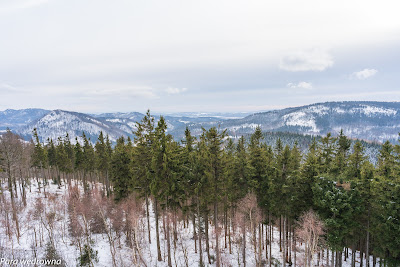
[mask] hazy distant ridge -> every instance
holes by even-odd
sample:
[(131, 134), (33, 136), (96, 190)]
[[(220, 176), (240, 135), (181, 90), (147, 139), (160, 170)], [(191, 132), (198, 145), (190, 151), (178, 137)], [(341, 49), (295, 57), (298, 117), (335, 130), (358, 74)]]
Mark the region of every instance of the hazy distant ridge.
[[(201, 133), (201, 127), (207, 128), (215, 126), (228, 130), (229, 135), (234, 136), (251, 133), (259, 125), (263, 131), (282, 132), (288, 132), (315, 135), (324, 135), (329, 132), (336, 134), (343, 128), (345, 134), (349, 137), (381, 142), (387, 140), (396, 141), (400, 130), (400, 102), (383, 102), (355, 101), (353, 102), (333, 102), (319, 103), (303, 106), (252, 114), (240, 119), (222, 119), (220, 114), (213, 116), (209, 112), (205, 118), (200, 114), (196, 116), (187, 114), (169, 115), (165, 116), (168, 126), (168, 131), (178, 139), (183, 136), (184, 129), (187, 125), (195, 135)], [(132, 132), (136, 129), (136, 122), (141, 120), (144, 115), (138, 112), (122, 113), (106, 113), (95, 115), (61, 110), (25, 109), (23, 110), (8, 110), (0, 112), (0, 130), (11, 129), (29, 139), (33, 129), (37, 128), (42, 140), (64, 136), (67, 132), (72, 140), (82, 135), (83, 130), (94, 142), (100, 131), (107, 133), (114, 142), (121, 135), (132, 136)]]

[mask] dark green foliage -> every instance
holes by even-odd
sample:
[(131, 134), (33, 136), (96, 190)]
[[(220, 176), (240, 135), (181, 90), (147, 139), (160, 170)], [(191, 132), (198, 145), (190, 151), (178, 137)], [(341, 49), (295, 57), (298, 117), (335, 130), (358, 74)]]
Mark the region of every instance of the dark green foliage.
[[(120, 137), (113, 148), (108, 137), (100, 134), (94, 147), (86, 136), (82, 133), (82, 143), (71, 144), (68, 135), (56, 141), (48, 140), (46, 147), (40, 143), (36, 131), (31, 164), (37, 168), (50, 168), (68, 174), (73, 172), (83, 179), (87, 176), (99, 177), (108, 183), (108, 173), (113, 186), (107, 188), (107, 197), (112, 190), (116, 202), (126, 198), (132, 193), (146, 199), (146, 215), (152, 199), (154, 209), (161, 215), (160, 207), (165, 211), (172, 211), (176, 215), (180, 209), (184, 215), (196, 222), (197, 232), (205, 238), (205, 220), (213, 219), (215, 227), (223, 221), (227, 224), (237, 210), (239, 201), (249, 192), (257, 196), (257, 204), (262, 211), (263, 221), (281, 219), (288, 228), (305, 210), (314, 209), (325, 222), (327, 246), (338, 253), (345, 247), (365, 250), (367, 238), (369, 253), (385, 259), (389, 266), (399, 266), (400, 257), (400, 146), (387, 142), (382, 145), (376, 166), (370, 159), (368, 149), (379, 146), (360, 141), (351, 141), (341, 132), (337, 138), (329, 134), (325, 137), (306, 136), (298, 142), (291, 140), (293, 134), (264, 134), (258, 126), (252, 135), (235, 139), (226, 139), (226, 132), (215, 128), (204, 129), (197, 140), (186, 127), (184, 140), (178, 144), (167, 131), (167, 123), (161, 115), (157, 123), (148, 111), (136, 128), (134, 141)], [(85, 246), (79, 259), (81, 266), (95, 261), (96, 252)]]
[(86, 137), (85, 133), (82, 133), (83, 143), (84, 143), (82, 149), (83, 147), (83, 169), (87, 172), (93, 171), (95, 167), (95, 164), (94, 149), (90, 142), (90, 140)]
[(395, 157), (393, 153), (394, 151), (393, 145), (388, 141), (386, 141), (382, 146), (382, 148), (378, 157), (378, 168), (377, 170), (379, 175), (386, 178), (391, 179), (393, 179), (395, 174), (395, 168), (394, 170), (395, 164)]
[(133, 156), (132, 167), (134, 178), (134, 185), (142, 196), (149, 196), (151, 192), (150, 191), (150, 185), (153, 178), (153, 173), (151, 169), (152, 155), (152, 148), (154, 140), (154, 117), (150, 116), (150, 111), (148, 110), (145, 116), (140, 123), (137, 123), (137, 129), (134, 133), (135, 137), (135, 142), (136, 146), (133, 152)]
[[(110, 166), (111, 155), (111, 151), (107, 142), (109, 142), (108, 137), (105, 141), (102, 131), (100, 134), (98, 138), (98, 140), (95, 145), (95, 165), (96, 169), (101, 171), (104, 172), (108, 171), (108, 170)], [(128, 150), (130, 150), (129, 147)]]
[(74, 147), (75, 162), (74, 166), (76, 171), (77, 170), (83, 170), (84, 166), (84, 157), (82, 147), (78, 141), (78, 139), (76, 139), (76, 143)]
[(52, 139), (50, 139), (49, 141), (48, 139), (47, 150), (47, 154), (48, 164), (50, 167), (54, 167), (57, 166), (57, 162), (56, 149)]
[(394, 182), (383, 179), (374, 183), (375, 191), (374, 193), (376, 201), (373, 202), (374, 216), (372, 216), (374, 228), (373, 231), (375, 237), (376, 235), (374, 250), (378, 255), (388, 260), (390, 264), (389, 266), (399, 266), (400, 262), (400, 185), (398, 180)]
[(126, 146), (123, 136), (117, 140), (117, 144), (114, 152), (111, 158), (111, 180), (114, 186), (114, 192), (115, 200), (118, 201), (124, 198), (128, 197), (129, 193), (132, 192), (133, 186), (133, 176), (131, 167), (132, 161), (129, 148)]
[(352, 186), (349, 190), (339, 186), (336, 180), (329, 177), (319, 177), (313, 186), (314, 202), (318, 212), (323, 219), (328, 230), (327, 235), (327, 241), (332, 250), (341, 251), (346, 244), (345, 243), (346, 238), (359, 226), (355, 220), (363, 211), (361, 203), (360, 193), (357, 187)]
[(46, 150), (45, 150), (43, 145), (40, 142), (38, 134), (36, 128), (33, 130), (34, 146), (34, 147), (32, 155), (32, 166), (38, 168), (43, 168), (47, 166), (47, 159)]
[[(45, 259), (50, 261), (50, 264), (46, 264), (46, 266), (54, 267), (58, 266), (63, 267), (65, 266), (64, 261), (55, 248), (54, 245), (49, 242), (49, 243), (46, 244), (45, 257)], [(58, 264), (56, 263), (60, 263), (61, 264)], [(54, 263), (55, 263), (55, 264), (51, 264)]]
[(81, 254), (78, 258), (78, 266), (86, 267), (87, 266), (94, 266), (94, 263), (98, 262), (98, 251), (95, 251), (88, 245), (86, 243), (82, 249)]
[(180, 159), (182, 150), (178, 143), (173, 140), (172, 136), (166, 134), (167, 125), (162, 115), (155, 130), (155, 135), (152, 152), (153, 156), (151, 164), (151, 169), (154, 174), (154, 178), (150, 184), (152, 193), (160, 202), (163, 206), (175, 208), (181, 207), (185, 197), (184, 185), (180, 163)]

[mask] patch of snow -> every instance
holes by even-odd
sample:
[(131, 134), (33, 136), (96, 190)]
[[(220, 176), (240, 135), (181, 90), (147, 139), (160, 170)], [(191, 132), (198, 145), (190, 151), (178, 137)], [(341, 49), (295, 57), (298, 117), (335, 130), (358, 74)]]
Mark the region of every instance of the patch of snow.
[(354, 108), (352, 108), (352, 112), (354, 113), (359, 112), (364, 114), (368, 116), (375, 115), (381, 115), (388, 116), (392, 116), (397, 114), (397, 111), (393, 109), (387, 108), (378, 107), (367, 105), (360, 105), (360, 107)]
[(120, 119), (116, 118), (114, 119), (106, 119), (106, 121), (117, 123), (121, 123), (124, 122)]
[(238, 126), (233, 126), (228, 128), (233, 131), (237, 131), (239, 129), (243, 129), (248, 128), (253, 129), (253, 130), (257, 128), (260, 124), (250, 123), (244, 123), (246, 124), (242, 124)]
[(322, 105), (314, 105), (316, 106), (312, 106), (307, 109), (307, 110), (313, 112), (311, 113), (315, 113), (319, 115), (325, 115), (329, 113), (327, 111), (331, 110), (330, 109), (329, 107)]
[(318, 132), (318, 128), (317, 127), (313, 116), (302, 111), (297, 111), (299, 112), (295, 112), (284, 115), (283, 118), (286, 125), (290, 126), (294, 126), (309, 127), (311, 128), (313, 132)]

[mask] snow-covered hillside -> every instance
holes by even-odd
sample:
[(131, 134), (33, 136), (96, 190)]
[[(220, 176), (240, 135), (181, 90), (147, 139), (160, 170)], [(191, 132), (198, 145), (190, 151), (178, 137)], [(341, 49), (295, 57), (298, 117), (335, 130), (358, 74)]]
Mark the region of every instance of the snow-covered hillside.
[[(133, 198), (124, 203), (116, 204), (110, 199), (105, 198), (101, 193), (103, 185), (99, 183), (90, 183), (90, 192), (84, 194), (81, 183), (74, 180), (65, 181), (60, 185), (51, 182), (43, 189), (43, 180), (30, 179), (27, 187), (25, 205), (20, 195), (15, 201), (19, 225), (20, 238), (17, 238), (17, 229), (11, 218), (13, 213), (6, 184), (1, 185), (5, 189), (2, 198), (2, 204), (0, 226), (0, 258), (18, 263), (24, 260), (35, 260), (39, 262), (46, 260), (54, 260), (59, 263), (51, 266), (78, 266), (86, 245), (90, 246), (91, 259), (93, 266), (127, 266), (167, 266), (167, 250), (166, 229), (169, 224), (170, 230), (171, 258), (172, 266), (199, 266), (200, 249), (198, 241), (196, 249), (192, 221), (187, 221), (179, 214), (180, 219), (176, 222), (177, 242), (173, 241), (173, 222), (167, 223), (168, 218), (164, 214), (159, 220), (161, 257), (161, 262), (157, 258), (157, 245), (155, 237), (156, 224), (154, 211), (150, 202), (150, 235), (151, 243), (149, 243), (144, 202)], [(279, 248), (279, 234), (278, 227), (273, 228), (271, 250), (265, 251), (266, 245), (263, 239), (258, 239), (258, 234), (254, 236), (251, 229), (247, 229), (245, 255), (246, 266), (256, 266), (256, 258), (260, 256), (264, 264), (268, 264), (266, 253), (271, 256), (272, 266), (282, 266), (282, 253)], [(221, 266), (243, 266), (243, 245), (242, 230), (239, 225), (229, 231), (232, 240), (231, 251), (220, 233)], [(209, 224), (211, 264), (208, 263), (204, 235), (202, 237), (202, 253), (205, 266), (215, 266), (215, 230), (211, 222), (201, 222)], [(297, 243), (296, 248), (293, 252), (292, 259), (296, 258), (296, 266), (303, 266), (304, 245)], [(319, 262), (319, 266), (327, 266), (326, 250), (323, 250), (318, 262), (318, 255), (314, 255), (314, 263)], [(261, 254), (255, 253), (254, 242), (260, 242), (262, 249)], [(350, 267), (350, 261), (348, 257), (343, 263), (343, 267)], [(360, 262), (358, 250), (356, 256), (356, 262)], [(28, 266), (25, 264), (15, 264), (14, 266)], [(372, 255), (370, 261), (372, 267)], [(38, 266), (49, 266), (44, 264)]]
[(36, 121), (50, 112), (49, 110), (39, 109), (26, 109), (18, 110), (8, 109), (4, 111), (0, 111), (0, 130), (4, 130), (8, 128), (13, 129), (14, 129), (25, 126)]
[(396, 142), (400, 131), (400, 103), (396, 102), (327, 102), (298, 107), (253, 114), (242, 119), (224, 121), (220, 124), (222, 128), (227, 128), (233, 135), (237, 134), (250, 133), (253, 131), (253, 125), (260, 125), (263, 131), (278, 131), (299, 133), (317, 135), (325, 135), (329, 132), (337, 135), (342, 128), (345, 135), (354, 138), (382, 142), (388, 140)]
[(29, 136), (34, 128), (36, 128), (39, 136), (44, 142), (49, 138), (55, 140), (59, 137), (64, 137), (67, 133), (69, 136), (71, 141), (75, 141), (76, 136), (80, 140), (83, 131), (93, 141), (95, 141), (101, 131), (109, 135), (110, 140), (114, 141), (121, 136), (126, 134), (125, 132), (115, 127), (114, 125), (107, 123), (107, 121), (102, 121), (85, 114), (59, 110), (54, 110), (44, 116), (35, 122), (25, 127), (18, 131), (20, 133), (24, 136)]
[[(359, 101), (357, 102), (329, 102), (252, 114), (243, 118), (234, 119), (218, 116), (209, 116), (209, 114), (179, 114), (165, 116), (168, 127), (167, 131), (179, 140), (183, 137), (185, 128), (189, 127), (194, 135), (201, 134), (202, 128), (219, 127), (223, 129), (227, 129), (230, 136), (239, 136), (243, 134), (253, 133), (258, 124), (266, 132), (286, 132), (316, 135), (325, 135), (329, 132), (335, 135), (343, 129), (344, 133), (351, 138), (382, 142), (388, 140), (396, 143), (400, 129), (400, 102), (373, 102)], [(95, 141), (100, 131), (109, 135), (114, 142), (120, 136), (132, 136), (132, 132), (136, 130), (136, 123), (142, 119), (144, 114), (136, 112), (120, 113), (87, 114), (67, 111), (56, 110), (52, 111), (34, 109), (18, 110), (9, 110), (0, 112), (0, 130), (4, 130), (8, 127), (28, 140), (31, 138), (32, 130), (36, 127), (42, 140), (64, 136), (67, 132), (71, 139), (81, 136), (83, 131)], [(159, 115), (155, 115), (155, 121), (159, 120)]]

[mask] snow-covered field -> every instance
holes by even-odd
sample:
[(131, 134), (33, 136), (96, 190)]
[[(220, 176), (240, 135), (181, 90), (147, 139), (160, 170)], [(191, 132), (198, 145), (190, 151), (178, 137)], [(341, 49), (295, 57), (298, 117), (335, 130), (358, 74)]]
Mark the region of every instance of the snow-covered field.
[[(42, 184), (40, 191), (37, 181), (32, 179), (27, 189), (25, 207), (19, 193), (15, 203), (19, 224), (20, 236), (17, 240), (16, 228), (14, 223), (9, 194), (5, 183), (1, 186), (3, 190), (0, 196), (1, 211), (0, 222), (0, 266), (36, 266), (32, 264), (22, 264), (20, 260), (35, 260), (39, 263), (48, 257), (49, 253), (48, 246), (49, 240), (53, 240), (56, 252), (52, 254), (58, 261), (53, 266), (77, 266), (80, 253), (79, 247), (85, 243), (87, 237), (84, 233), (79, 237), (71, 236), (71, 204), (69, 200), (73, 191), (67, 189), (76, 185), (82, 198), (80, 204), (72, 209), (91, 211), (102, 209), (103, 202), (84, 202), (82, 185), (72, 181), (68, 184), (64, 183), (60, 186), (52, 183), (47, 185), (45, 194)], [(95, 233), (91, 230), (90, 237), (90, 243), (95, 254), (97, 250), (97, 260), (92, 261), (94, 266), (167, 266), (167, 245), (163, 224), (164, 218), (160, 215), (160, 240), (162, 261), (157, 261), (157, 250), (155, 234), (155, 217), (151, 202), (150, 205), (151, 245), (148, 240), (147, 223), (145, 212), (145, 204), (141, 205), (139, 213), (133, 213), (136, 218), (135, 233), (138, 249), (134, 249), (127, 244), (128, 235), (124, 230)], [(193, 236), (193, 226), (190, 219), (187, 224), (178, 219), (177, 226), (178, 239), (175, 247), (173, 242), (171, 226), (171, 253), (173, 266), (199, 266), (199, 252), (195, 253), (195, 248)], [(220, 235), (221, 266), (243, 266), (241, 232), (238, 228), (232, 236), (232, 253), (225, 247), (223, 231)], [(272, 266), (282, 266), (282, 254), (279, 250), (279, 232), (275, 226), (273, 235), (272, 252)], [(252, 236), (249, 230), (247, 238), (246, 255), (246, 266), (256, 266), (255, 257), (252, 242)], [(213, 226), (210, 222), (210, 255), (215, 259), (215, 234)], [(304, 249), (299, 243), (296, 250), (297, 260), (297, 266), (302, 266)], [(208, 264), (207, 255), (205, 251), (205, 240), (202, 240), (203, 254), (203, 260), (206, 266), (215, 266), (215, 263)], [(326, 266), (326, 250), (320, 261), (320, 266)], [(263, 240), (263, 247), (262, 256), (266, 267), (268, 262), (265, 257), (266, 252)], [(80, 224), (83, 229), (85, 222), (81, 216), (74, 222)], [(99, 183), (90, 185), (94, 189), (103, 187)], [(350, 258), (343, 262), (344, 267), (350, 266)], [(104, 222), (111, 227), (111, 218)], [(359, 262), (359, 253), (357, 253), (357, 262)], [(45, 264), (37, 264), (37, 266), (45, 266)], [(112, 256), (114, 250), (114, 261)], [(10, 263), (19, 263), (14, 265)]]

